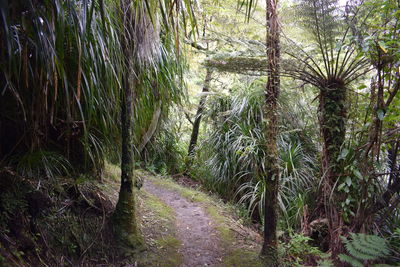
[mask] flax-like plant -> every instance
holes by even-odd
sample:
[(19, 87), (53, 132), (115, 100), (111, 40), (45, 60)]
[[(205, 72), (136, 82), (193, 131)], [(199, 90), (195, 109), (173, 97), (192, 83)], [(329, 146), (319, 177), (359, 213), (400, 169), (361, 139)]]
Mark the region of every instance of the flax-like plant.
[[(10, 155), (16, 152), (21, 155), (43, 149), (60, 153), (75, 166), (75, 170), (101, 170), (105, 158), (112, 154), (112, 158), (118, 158), (120, 149), (120, 125), (121, 82), (124, 66), (121, 39), (122, 28), (117, 4), (101, 0), (76, 2), (56, 0), (48, 1), (44, 4), (35, 4), (33, 0), (8, 2), (1, 6), (0, 12), (3, 23), (0, 31), (2, 48), (0, 54), (1, 80), (0, 115), (7, 131), (1, 133), (0, 161), (10, 159)], [(134, 147), (139, 147), (150, 124), (153, 114), (159, 106), (162, 110), (164, 118), (171, 102), (179, 102), (183, 94), (182, 77), (183, 56), (179, 56), (179, 38), (181, 25), (178, 18), (183, 9), (191, 10), (190, 1), (182, 1), (177, 8), (172, 8), (176, 1), (162, 1), (159, 6), (154, 0), (152, 9), (158, 12), (148, 11), (145, 2), (135, 7), (143, 13), (150, 12), (147, 20), (141, 20), (141, 24), (136, 25), (137, 35), (132, 41), (137, 52), (139, 64), (149, 63), (152, 67), (143, 70), (140, 74), (140, 82), (136, 89), (134, 137)], [(186, 17), (187, 21), (194, 21), (193, 13), (189, 12)], [(148, 37), (145, 33), (153, 29), (154, 34)], [(156, 24), (156, 14), (160, 18)]]
[[(248, 207), (249, 213), (254, 220), (260, 221), (264, 212), (262, 203), (264, 198), (265, 184), (258, 171), (265, 160), (265, 153), (261, 144), (265, 139), (260, 122), (263, 117), (262, 105), (263, 99), (262, 81), (258, 81), (245, 88), (240, 87), (233, 90), (230, 95), (210, 95), (205, 115), (205, 119), (211, 124), (209, 135), (204, 141), (198, 152), (198, 156), (206, 161), (206, 166), (210, 173), (203, 178), (206, 185), (219, 193), (226, 198), (234, 199)], [(278, 143), (280, 154), (279, 164), (281, 168), (282, 176), (280, 181), (279, 202), (279, 208), (288, 227), (294, 229), (299, 226), (303, 208), (306, 204), (305, 202), (316, 183), (314, 174), (316, 170), (316, 163), (302, 147), (301, 142), (306, 141), (308, 146), (312, 146), (312, 140), (305, 140), (301, 133), (307, 126), (306, 121), (299, 121), (298, 118), (308, 119), (306, 115), (310, 116), (309, 111), (299, 104), (293, 105), (297, 100), (284, 96), (281, 100), (281, 105), (294, 108), (289, 110), (282, 111), (280, 117), (284, 119), (281, 136)], [(289, 117), (296, 117), (298, 120), (290, 120)]]
[(0, 33), (2, 37), (0, 62), (2, 95), (0, 105), (2, 120), (6, 120), (9, 134), (1, 137), (3, 149), (0, 156), (2, 161), (14, 152), (39, 151), (44, 148), (61, 152), (77, 167), (89, 169), (95, 166), (100, 167), (106, 146), (114, 144), (119, 132), (118, 125), (118, 110), (120, 93), (119, 88), (119, 70), (121, 56), (118, 31), (114, 25), (115, 19), (111, 6), (106, 6), (102, 0), (77, 2), (53, 0), (42, 4), (29, 0), (8, 2), (1, 6), (2, 28)]
[[(316, 162), (312, 160), (310, 156), (305, 153), (300, 144), (287, 143), (282, 137), (278, 144), (280, 151), (280, 166), (282, 171), (278, 196), (278, 200), (279, 208), (287, 228), (290, 229), (299, 229), (305, 206), (309, 203), (309, 198), (316, 182), (314, 174)], [(260, 178), (254, 178), (242, 184), (241, 184), (236, 194), (240, 196), (239, 203), (244, 203), (248, 208), (251, 214), (256, 213), (263, 215), (264, 213), (262, 202), (265, 196), (264, 194), (265, 184)]]
[(263, 136), (260, 124), (262, 117), (262, 90), (254, 90), (254, 85), (241, 91), (237, 92), (231, 97), (226, 95), (218, 96), (210, 96), (209, 107), (206, 113), (206, 119), (211, 120), (213, 127), (204, 145), (204, 151), (210, 151), (206, 163), (212, 174), (211, 181), (207, 182), (223, 195), (229, 198), (233, 196), (241, 181), (245, 180), (247, 176), (254, 173), (254, 169), (260, 163), (260, 159), (264, 157), (260, 142)]

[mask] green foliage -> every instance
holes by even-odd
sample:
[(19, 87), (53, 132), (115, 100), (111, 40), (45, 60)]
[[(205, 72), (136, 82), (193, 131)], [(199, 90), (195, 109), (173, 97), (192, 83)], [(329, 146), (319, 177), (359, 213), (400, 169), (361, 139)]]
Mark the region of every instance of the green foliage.
[[(280, 188), (278, 197), (279, 205), (281, 211), (286, 225), (289, 229), (297, 229), (300, 225), (300, 221), (303, 215), (304, 209), (309, 203), (309, 199), (314, 181), (313, 170), (312, 168), (314, 163), (302, 149), (300, 145), (293, 145), (282, 140), (278, 143), (280, 150), (280, 159), (281, 171)], [(264, 196), (265, 185), (262, 179), (241, 183), (236, 194), (240, 196), (239, 203), (246, 203), (251, 213), (258, 209), (260, 214), (263, 214), (262, 203)]]
[(392, 233), (392, 234), (388, 236), (388, 238), (391, 250), (392, 250), (392, 255), (391, 260), (394, 262), (400, 262), (400, 229), (397, 223), (397, 227)]
[[(358, 206), (358, 203), (362, 201), (363, 196), (361, 193), (363, 184), (367, 181), (367, 177), (366, 177), (361, 173), (356, 152), (354, 148), (350, 146), (343, 146), (337, 158), (337, 164), (342, 171), (342, 174), (339, 178), (335, 190), (342, 193), (346, 197), (340, 201), (340, 206), (343, 211), (342, 215), (345, 221), (349, 222), (355, 215), (356, 210)], [(371, 197), (373, 193), (378, 190), (376, 182), (370, 181), (368, 184), (367, 191), (368, 197)]]
[[(358, 233), (359, 234), (353, 233), (351, 235), (351, 239), (342, 238), (346, 249), (349, 255), (343, 254), (339, 255), (340, 260), (349, 264), (355, 267), (364, 267), (364, 262), (378, 259), (387, 257), (390, 253), (390, 251), (386, 240), (382, 238), (375, 235), (370, 235)], [(381, 266), (379, 265), (373, 265), (376, 266)]]
[(310, 157), (310, 156), (303, 148), (301, 144), (292, 143), (286, 141), (282, 138), (278, 143), (280, 151), (281, 176), (280, 185), (279, 202), (286, 224), (289, 229), (297, 229), (300, 225), (300, 221), (306, 207), (312, 205), (310, 200), (316, 179), (315, 178), (316, 160)]
[[(262, 122), (263, 118), (263, 80), (255, 80), (250, 86), (237, 85), (232, 91), (230, 95), (218, 94), (209, 96), (205, 119), (210, 125), (207, 131), (208, 137), (203, 141), (197, 154), (199, 164), (195, 165), (192, 171), (208, 187), (228, 199), (233, 199), (248, 208), (250, 216), (255, 220), (261, 221), (263, 210), (261, 205), (264, 195), (265, 184), (259, 173), (265, 161), (265, 153), (262, 145), (265, 139)], [(311, 114), (303, 102), (298, 102), (296, 97), (290, 96), (284, 94), (280, 104), (291, 108), (281, 112), (284, 128), (278, 142), (280, 157), (279, 162), (282, 170), (281, 185), (279, 195), (279, 205), (283, 215), (285, 226), (293, 229), (299, 227), (301, 218), (315, 182), (316, 161), (310, 155), (315, 152), (315, 145), (311, 137), (315, 134), (310, 128), (308, 124)], [(307, 145), (303, 148), (302, 143)]]
[(318, 265), (318, 267), (334, 267), (333, 261), (332, 260), (327, 258), (326, 256), (324, 256), (320, 257), (323, 259), (317, 261)]
[(281, 244), (280, 248), (281, 258), (283, 258), (284, 266), (302, 266), (310, 264), (317, 259), (326, 256), (319, 249), (310, 245), (311, 238), (305, 236), (301, 234), (291, 234), (289, 238), (289, 242)]
[(349, 31), (350, 27), (342, 18), (344, 11), (338, 8), (339, 5), (337, 0), (301, 0), (296, 7), (296, 14), (298, 18), (299, 26), (305, 30), (304, 34), (299, 38), (302, 42), (288, 41), (288, 47), (285, 51), (295, 62), (288, 61), (283, 67), (292, 77), (313, 85), (322, 91), (328, 88), (334, 93), (336, 89), (345, 87), (363, 74), (368, 64), (366, 59), (357, 51), (355, 43), (349, 36)]
[(400, 54), (397, 52), (400, 45), (398, 38), (398, 31), (399, 27), (398, 22), (400, 15), (398, 3), (396, 0), (367, 0), (362, 6), (359, 17), (363, 19), (363, 23), (360, 23), (352, 25), (352, 31), (359, 44), (361, 49), (376, 67), (380, 64), (386, 65), (390, 68), (397, 66), (394, 63), (400, 59)]
[[(174, 36), (179, 32), (171, 29), (178, 26), (170, 16), (178, 16), (178, 9), (172, 8), (178, 1), (168, 1), (158, 7), (153, 0), (147, 7), (144, 2), (136, 1), (135, 8), (136, 15), (160, 12), (162, 20), (149, 41), (134, 35), (129, 42), (135, 47), (136, 61), (144, 60), (151, 64), (140, 65), (142, 71), (133, 70), (130, 65), (125, 67), (121, 41), (122, 23), (118, 3), (100, 0), (75, 2), (54, 0), (37, 3), (30, 1), (14, 1), (1, 6), (0, 14), (5, 27), (0, 30), (1, 39), (0, 70), (5, 74), (1, 76), (2, 97), (0, 99), (0, 111), (1, 120), (7, 120), (7, 126), (10, 133), (0, 137), (1, 142), (12, 142), (2, 144), (1, 159), (15, 150), (22, 154), (28, 151), (46, 150), (51, 151), (60, 151), (80, 171), (97, 171), (104, 167), (104, 158), (119, 159), (120, 143), (120, 113), (122, 74), (127, 72), (138, 76), (139, 82), (135, 87), (135, 121), (134, 125), (135, 145), (139, 146), (145, 131), (151, 122), (152, 116), (158, 105), (162, 102), (162, 109), (166, 114), (170, 103), (179, 103), (183, 94), (182, 76), (183, 56), (179, 54), (179, 47)], [(189, 12), (182, 20), (194, 22), (193, 14)], [(180, 7), (191, 10), (189, 1), (183, 0)], [(146, 32), (150, 32), (153, 26), (150, 22), (146, 27), (150, 27)]]
[(229, 197), (233, 196), (236, 190), (238, 181), (250, 176), (254, 173), (256, 167), (262, 160), (263, 156), (263, 152), (261, 148), (262, 132), (262, 128), (257, 124), (261, 119), (262, 92), (260, 87), (251, 86), (235, 93), (232, 97), (225, 95), (210, 96), (205, 120), (210, 120), (213, 127), (209, 130), (209, 137), (203, 141), (200, 149), (200, 153), (205, 153), (206, 159), (206, 164), (211, 173), (211, 177), (205, 177), (205, 183), (221, 194)]
[(24, 142), (14, 142), (18, 151), (36, 151), (42, 149), (63, 151), (66, 158), (81, 167), (89, 169), (93, 166), (101, 167), (105, 147), (118, 144), (119, 101), (119, 79), (121, 54), (120, 50), (118, 29), (115, 23), (115, 17), (110, 5), (106, 5), (103, 1), (84, 1), (79, 3), (55, 0), (38, 3), (30, 1), (17, 1), (1, 6), (2, 19), (5, 23), (2, 35), (5, 46), (0, 58), (0, 67), (5, 76), (6, 84), (1, 85), (5, 90), (1, 99), (1, 115), (9, 119), (11, 133)]
[(23, 176), (34, 177), (39, 178), (42, 174), (49, 178), (54, 178), (57, 176), (68, 175), (72, 169), (72, 166), (66, 158), (60, 154), (55, 152), (40, 150), (32, 152), (29, 152), (19, 157), (15, 156), (12, 160), (15, 164), (18, 172)]
[(171, 117), (165, 119), (160, 123), (159, 128), (150, 142), (145, 148), (142, 154), (142, 159), (146, 165), (146, 168), (154, 172), (164, 175), (171, 174), (175, 174), (183, 172), (184, 166), (184, 161), (186, 154), (186, 148), (181, 141), (180, 126), (180, 119), (175, 117), (169, 116)]

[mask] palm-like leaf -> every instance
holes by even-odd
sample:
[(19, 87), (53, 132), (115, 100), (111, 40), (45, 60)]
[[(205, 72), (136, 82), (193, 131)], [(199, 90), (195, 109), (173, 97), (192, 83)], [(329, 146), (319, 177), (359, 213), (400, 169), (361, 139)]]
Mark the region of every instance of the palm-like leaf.
[(350, 27), (345, 21), (343, 12), (338, 7), (339, 5), (337, 0), (312, 0), (308, 1), (300, 1), (297, 7), (301, 24), (314, 42), (312, 46), (305, 46), (300, 42), (287, 39), (288, 45), (284, 51), (296, 62), (289, 61), (283, 65), (285, 74), (311, 84), (319, 88), (326, 88), (335, 83), (339, 83), (346, 86), (362, 75), (367, 71), (368, 62), (365, 58), (361, 56), (354, 41), (349, 37)]

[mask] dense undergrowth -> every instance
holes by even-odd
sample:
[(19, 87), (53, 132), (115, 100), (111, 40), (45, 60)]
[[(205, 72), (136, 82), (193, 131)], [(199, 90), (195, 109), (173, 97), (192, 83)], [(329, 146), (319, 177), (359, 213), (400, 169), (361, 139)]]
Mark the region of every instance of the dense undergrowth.
[[(208, 136), (197, 150), (198, 160), (194, 162), (191, 171), (193, 177), (200, 180), (208, 188), (218, 193), (228, 200), (234, 200), (246, 206), (254, 220), (259, 221), (263, 214), (261, 202), (263, 198), (264, 186), (260, 171), (265, 158), (263, 150), (263, 142), (265, 138), (262, 127), (259, 122), (263, 119), (262, 102), (263, 80), (252, 83), (247, 89), (234, 91), (229, 95), (220, 95), (212, 96), (209, 100), (209, 107), (206, 118), (212, 127), (207, 128)], [(282, 115), (284, 126), (278, 143), (280, 152), (280, 163), (282, 170), (281, 184), (279, 198), (279, 203), (286, 226), (290, 229), (298, 228), (300, 220), (308, 198), (312, 197), (317, 191), (315, 178), (319, 171), (317, 162), (311, 156), (316, 150), (316, 144), (309, 140), (312, 136), (317, 137), (317, 133), (310, 130), (307, 121), (311, 119), (313, 115), (309, 113), (304, 103), (299, 102), (293, 109), (287, 109)], [(283, 96), (280, 105), (288, 105)], [(302, 120), (294, 120), (290, 118), (305, 118)]]
[(119, 255), (112, 241), (112, 228), (108, 223), (109, 218), (114, 209), (114, 204), (110, 196), (104, 193), (101, 185), (94, 178), (80, 177), (74, 179), (67, 177), (57, 177), (57, 179), (34, 179), (21, 176), (11, 170), (7, 169), (1, 172), (1, 182), (2, 191), (0, 195), (1, 227), (0, 237), (1, 241), (1, 264), (16, 266), (51, 266), (76, 265), (89, 266), (104, 263), (114, 262)]
[(0, 226), (0, 265), (5, 266), (96, 266), (100, 265), (115, 266), (123, 266), (136, 263), (140, 266), (177, 266), (181, 260), (177, 250), (180, 242), (176, 238), (174, 215), (172, 210), (155, 196), (142, 191), (138, 195), (139, 204), (138, 211), (142, 233), (146, 240), (145, 246), (139, 251), (130, 251), (115, 241), (111, 217), (118, 198), (120, 168), (111, 164), (107, 163), (101, 181), (93, 177), (81, 176), (74, 179), (70, 177), (56, 177), (49, 179), (27, 178), (7, 169), (0, 173), (0, 183), (2, 190), (0, 194), (0, 209), (1, 215)]

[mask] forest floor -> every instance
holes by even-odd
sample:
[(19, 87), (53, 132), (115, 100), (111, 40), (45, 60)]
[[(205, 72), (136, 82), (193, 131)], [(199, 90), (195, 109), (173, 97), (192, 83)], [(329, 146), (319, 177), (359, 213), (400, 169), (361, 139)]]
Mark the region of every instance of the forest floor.
[[(156, 176), (148, 172), (140, 170), (135, 173), (143, 178), (144, 184), (142, 189), (138, 191), (138, 206), (139, 220), (144, 240), (147, 248), (139, 257), (138, 266), (188, 266), (192, 267), (203, 266), (262, 266), (258, 256), (262, 239), (258, 233), (243, 224), (243, 220), (236, 215), (233, 207), (224, 203), (219, 199), (199, 190), (185, 186), (190, 183), (179, 184), (170, 177)], [(112, 187), (116, 188), (117, 184)]]

